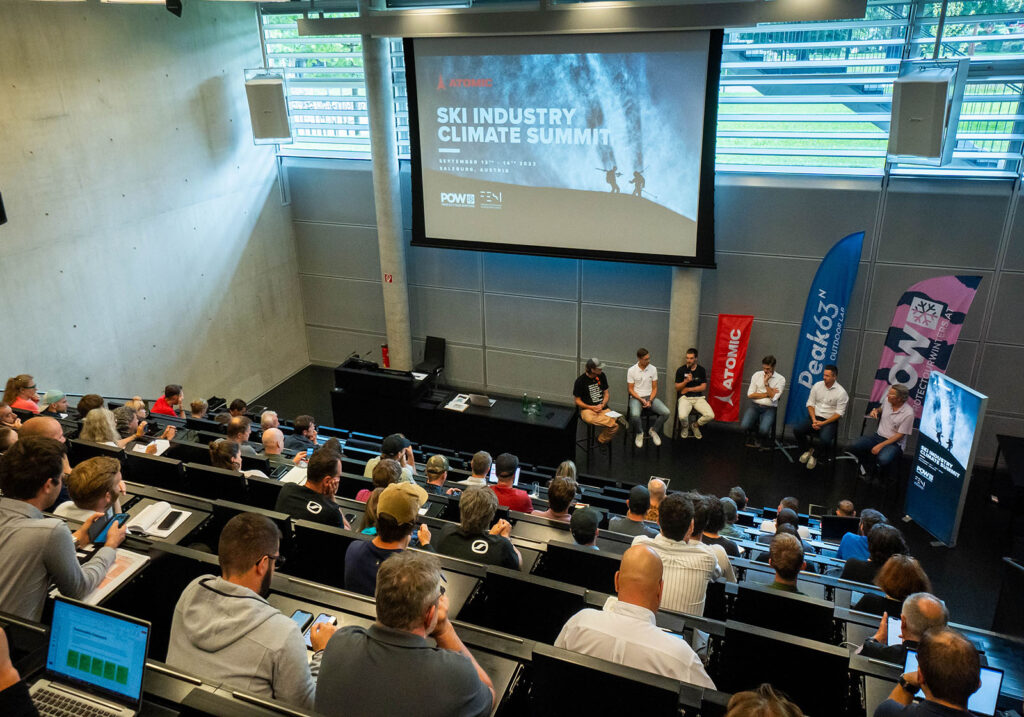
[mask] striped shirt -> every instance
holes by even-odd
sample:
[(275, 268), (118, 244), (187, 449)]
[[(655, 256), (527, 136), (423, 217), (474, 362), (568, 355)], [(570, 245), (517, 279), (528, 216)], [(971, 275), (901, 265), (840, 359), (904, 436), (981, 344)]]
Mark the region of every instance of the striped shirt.
[(648, 545), (662, 558), (664, 584), (661, 607), (668, 610), (695, 615), (703, 615), (707, 584), (722, 576), (722, 571), (714, 554), (705, 544), (670, 540), (660, 533), (654, 538), (642, 535), (636, 537), (631, 545)]

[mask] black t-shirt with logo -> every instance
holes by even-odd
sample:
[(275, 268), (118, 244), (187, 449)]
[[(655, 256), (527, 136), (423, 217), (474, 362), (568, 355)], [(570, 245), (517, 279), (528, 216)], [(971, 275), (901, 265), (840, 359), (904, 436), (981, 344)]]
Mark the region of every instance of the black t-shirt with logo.
[(468, 534), (458, 526), (445, 527), (436, 545), (436, 549), (438, 553), (469, 561), (500, 566), (513, 569), (519, 569), (519, 561), (512, 544), (507, 538), (487, 533)]
[(585, 373), (576, 379), (574, 384), (573, 395), (579, 398), (586, 404), (592, 406), (600, 405), (603, 401), (603, 392), (608, 389), (608, 384), (607, 379), (604, 373), (599, 374), (596, 378), (592, 378)]
[(281, 488), (274, 510), (287, 514), (296, 520), (307, 520), (335, 527), (343, 527), (342, 515), (338, 506), (333, 500), (303, 485), (288, 483)]
[[(688, 373), (692, 374), (692, 378), (686, 387), (695, 386), (708, 383), (705, 368), (698, 364), (691, 370), (684, 364), (677, 369), (675, 376), (675, 382), (678, 383), (683, 381)], [(696, 392), (692, 391), (682, 395), (693, 397), (704, 396), (704, 391)]]

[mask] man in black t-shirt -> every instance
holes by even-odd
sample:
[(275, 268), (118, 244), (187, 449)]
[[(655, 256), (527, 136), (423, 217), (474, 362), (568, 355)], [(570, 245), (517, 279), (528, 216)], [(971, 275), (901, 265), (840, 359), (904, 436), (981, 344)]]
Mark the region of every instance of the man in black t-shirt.
[[(702, 439), (702, 434), (699, 427), (715, 419), (714, 412), (705, 398), (705, 393), (707, 389), (707, 375), (704, 367), (697, 364), (698, 353), (696, 348), (691, 348), (686, 352), (684, 365), (677, 369), (675, 377), (675, 387), (679, 396), (677, 404), (677, 410), (682, 425), (681, 438), (688, 438), (691, 428), (695, 438)], [(701, 415), (696, 422), (690, 423), (689, 418), (690, 414), (694, 409)]]
[(338, 453), (322, 448), (312, 454), (308, 464), (306, 482), (302, 485), (290, 483), (283, 486), (276, 501), (275, 510), (287, 514), (296, 520), (309, 520), (330, 526), (349, 529), (350, 527), (334, 500), (342, 471), (342, 463)]
[(607, 378), (603, 374), (604, 364), (597, 358), (589, 358), (586, 363), (586, 370), (574, 383), (573, 394), (576, 405), (580, 412), (580, 417), (585, 423), (605, 427), (598, 437), (598, 442), (603, 445), (611, 440), (625, 421), (620, 415), (617, 419), (608, 415), (609, 394)]
[(486, 487), (470, 487), (462, 495), (459, 503), (460, 511), (460, 525), (446, 528), (436, 544), (436, 550), (440, 553), (465, 560), (515, 569), (520, 567), (521, 555), (508, 538), (511, 530), (511, 524), (503, 518), (487, 531), (498, 506), (498, 501), (494, 492)]

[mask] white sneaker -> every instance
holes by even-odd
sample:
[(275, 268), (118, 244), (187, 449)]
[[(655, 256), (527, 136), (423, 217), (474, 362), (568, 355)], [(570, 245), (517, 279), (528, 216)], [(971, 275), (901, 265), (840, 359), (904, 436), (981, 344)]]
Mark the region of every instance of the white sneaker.
[(634, 441), (636, 448), (642, 448), (644, 440), (642, 433), (637, 433), (635, 437), (635, 441)]
[(651, 428), (649, 432), (650, 437), (655, 446), (661, 446), (662, 441), (660, 437), (655, 429)]
[(812, 456), (812, 452), (809, 450), (803, 453), (799, 458), (799, 462), (805, 465)]
[(806, 466), (808, 470), (814, 469), (817, 463), (817, 462), (813, 455), (811, 455), (806, 462)]
[(689, 423), (684, 423), (681, 429), (680, 438), (685, 439), (689, 437)]
[(692, 426), (692, 430), (693, 434), (696, 439), (702, 439), (702, 434), (699, 427), (699, 423), (694, 423)]

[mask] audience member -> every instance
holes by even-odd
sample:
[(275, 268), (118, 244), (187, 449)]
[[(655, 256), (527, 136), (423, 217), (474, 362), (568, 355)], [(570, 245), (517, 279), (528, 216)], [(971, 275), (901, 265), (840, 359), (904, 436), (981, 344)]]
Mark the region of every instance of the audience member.
[(76, 555), (76, 546), (88, 543), (88, 530), (98, 515), (93, 515), (73, 534), (62, 519), (45, 517), (42, 511), (55, 502), (61, 491), (64, 475), (68, 472), (64, 446), (50, 438), (31, 436), (20, 438), (0, 459), (0, 533), (0, 610), (28, 620), (39, 621), (51, 582), (55, 584), (64, 596), (81, 599), (98, 585), (115, 559), (115, 550), (124, 540), (126, 529), (116, 523), (109, 528), (105, 544), (85, 564), (79, 565)]
[(283, 561), (279, 553), (281, 533), (267, 517), (251, 513), (241, 513), (228, 521), (221, 532), (217, 552), (222, 576), (205, 575), (195, 579), (186, 587), (174, 610), (166, 661), (169, 665), (231, 688), (246, 690), (260, 697), (274, 699), (306, 709), (312, 707), (315, 687), (313, 680), (324, 648), (336, 627), (324, 622), (311, 628), (311, 642), (314, 650), (312, 674), (299, 625), (267, 602), (275, 567)]
[[(816, 551), (809, 542), (804, 539), (804, 534), (805, 526), (801, 526), (796, 512), (790, 508), (781, 508), (778, 512), (776, 520), (771, 522), (775, 528), (774, 532), (758, 536), (757, 543), (770, 544), (772, 537), (782, 531), (784, 527), (788, 527), (792, 535), (796, 536), (800, 539), (805, 556), (815, 554)], [(755, 560), (763, 559), (762, 555), (754, 556)]]
[(239, 444), (242, 456), (256, 457), (257, 453), (253, 447), (247, 442), (251, 434), (251, 420), (243, 415), (231, 417), (226, 423), (226, 435), (228, 440)]
[(52, 511), (56, 515), (85, 523), (94, 513), (103, 513), (112, 506), (115, 514), (121, 512), (120, 498), (127, 492), (121, 473), (121, 464), (117, 459), (105, 456), (97, 456), (81, 462), (72, 470), (66, 481), (71, 500), (61, 503)]
[(313, 416), (307, 415), (298, 415), (293, 423), (293, 433), (286, 438), (285, 443), (285, 448), (290, 450), (305, 451), (311, 448), (315, 449), (317, 446), (317, 434), (315, 420)]
[(140, 423), (148, 418), (149, 411), (146, 403), (140, 396), (135, 396), (124, 404), (124, 406), (134, 411), (135, 411), (137, 418)]
[(290, 465), (297, 464), (306, 457), (305, 453), (299, 453), (290, 459), (283, 453), (285, 438), (283, 432), (278, 428), (265, 428), (262, 433), (261, 440), (263, 448), (262, 456), (267, 458), (272, 467), (283, 464)]
[[(24, 422), (19, 431), (19, 441), (31, 436), (50, 438), (59, 442), (66, 452), (66, 439), (61, 425), (56, 419), (46, 416), (34, 416)], [(43, 508), (43, 512), (52, 512), (56, 506), (71, 499), (66, 486), (62, 480), (58, 495), (53, 502)], [(67, 466), (63, 473), (65, 475), (70, 473), (70, 466)], [(65, 465), (68, 460), (65, 456)]]
[[(115, 424), (115, 430), (121, 439), (130, 439), (123, 445), (127, 446), (131, 441), (140, 439), (144, 436), (147, 425), (146, 421), (139, 421), (138, 412), (126, 404), (112, 411)], [(159, 438), (166, 440), (172, 440), (178, 431), (174, 425), (167, 425)], [(146, 453), (155, 453), (157, 447), (151, 444), (147, 449)], [(102, 409), (94, 413), (99, 413), (107, 409)]]
[(907, 648), (917, 650), (920, 641), (926, 630), (947, 626), (949, 615), (946, 606), (940, 599), (926, 592), (918, 592), (910, 595), (903, 602), (901, 613), (901, 630), (899, 643), (890, 645), (888, 631), (888, 614), (883, 612), (878, 631), (871, 637), (866, 639), (859, 651), (863, 656), (900, 665), (904, 665)]
[(171, 416), (179, 416), (185, 419), (184, 398), (182, 386), (177, 384), (168, 384), (164, 389), (164, 393), (154, 404), (151, 410), (152, 413)]
[(39, 404), (41, 408), (40, 413), (48, 415), (55, 418), (59, 418), (68, 415), (68, 404), (66, 396), (63, 392), (56, 390), (49, 390), (44, 395)]
[[(927, 630), (922, 637), (918, 652), (918, 671), (903, 674), (887, 699), (874, 711), (874, 717), (892, 717), (896, 715), (905, 715), (909, 717), (968, 715), (967, 704), (970, 696), (980, 688), (980, 657), (974, 645), (962, 635), (954, 630), (946, 627)], [(914, 703), (914, 698), (919, 689), (923, 689), (926, 701)]]
[(705, 546), (688, 542), (693, 534), (694, 506), (686, 496), (676, 493), (666, 497), (659, 506), (660, 532), (654, 539), (644, 535), (635, 537), (632, 545), (649, 545), (661, 558), (664, 565), (664, 591), (661, 604), (667, 609), (698, 616), (703, 615), (707, 584), (721, 577), (722, 573), (715, 556)]
[(647, 488), (639, 484), (631, 488), (627, 503), (627, 514), (623, 517), (609, 518), (608, 530), (629, 536), (646, 535), (653, 538), (659, 531), (657, 524), (646, 521), (645, 517), (651, 506), (650, 494)]
[(243, 399), (237, 398), (232, 400), (228, 407), (228, 412), (218, 414), (215, 419), (218, 423), (228, 423), (231, 419), (245, 416), (247, 408), (246, 402)]
[(728, 582), (738, 582), (728, 554), (723, 546), (716, 544), (704, 543), (702, 539), (708, 520), (712, 502), (715, 498), (694, 491), (687, 494), (694, 508), (693, 527), (689, 542), (704, 548), (713, 554), (718, 564), (724, 579)]
[[(777, 509), (777, 514), (788, 508), (798, 517), (799, 513), (799, 502), (797, 498), (790, 496), (782, 499)], [(775, 533), (776, 529), (777, 520), (766, 520), (761, 523), (760, 528), (762, 532), (771, 534)], [(810, 540), (810, 532), (808, 526), (797, 524), (800, 537), (804, 540)]]
[(570, 522), (569, 508), (575, 503), (577, 488), (577, 483), (575, 479), (567, 476), (556, 476), (550, 482), (548, 486), (548, 509), (544, 511), (533, 511), (533, 515), (567, 523)]
[(887, 521), (884, 515), (876, 510), (868, 508), (861, 511), (860, 519), (857, 533), (845, 533), (840, 542), (836, 557), (841, 560), (848, 560), (852, 558), (867, 560), (870, 556), (868, 545), (867, 536), (875, 525), (879, 523), (886, 523)]
[(32, 701), (27, 683), (21, 680), (20, 675), (11, 660), (7, 637), (2, 627), (0, 627), (0, 714), (10, 717), (37, 717), (39, 713)]
[(874, 594), (866, 594), (854, 605), (854, 609), (879, 615), (885, 612), (895, 612), (900, 609), (904, 599), (915, 592), (932, 592), (931, 583), (923, 569), (915, 558), (904, 554), (894, 554), (885, 562), (876, 575), (874, 584), (886, 594), (884, 598)]
[(474, 486), (467, 489), (460, 497), (460, 525), (446, 527), (436, 545), (437, 552), (465, 560), (511, 568), (518, 569), (522, 559), (518, 550), (509, 539), (511, 524), (502, 518), (488, 530), (498, 507), (498, 497), (489, 488)]
[(737, 504), (737, 509), (741, 511), (746, 509), (748, 501), (745, 491), (741, 486), (734, 486), (729, 491), (728, 497), (732, 499)]
[[(398, 461), (391, 459), (385, 459), (377, 462), (372, 472), (372, 479), (374, 488), (383, 488), (400, 480), (402, 475), (402, 466)], [(372, 489), (362, 489), (356, 493), (355, 499), (359, 501), (368, 501), (372, 492)]]
[(190, 405), (190, 417), (198, 419), (205, 419), (207, 416), (209, 404), (205, 399), (199, 399), (191, 401)]
[(803, 713), (799, 707), (782, 694), (775, 691), (770, 684), (763, 683), (756, 690), (737, 692), (728, 700), (726, 717), (804, 717)]
[(893, 526), (885, 523), (875, 524), (868, 536), (869, 559), (865, 560), (851, 558), (846, 561), (840, 575), (841, 579), (857, 582), (871, 584), (880, 568), (893, 555), (898, 553), (903, 554), (910, 552), (901, 531)]
[(555, 642), (555, 646), (668, 677), (688, 684), (715, 689), (715, 685), (705, 671), (700, 659), (686, 641), (657, 628), (655, 615), (661, 604), (663, 588), (663, 565), (660, 556), (648, 546), (635, 545), (625, 552), (614, 578), (617, 597), (609, 597), (601, 610), (587, 608), (577, 613), (565, 624)]
[(322, 448), (313, 453), (308, 463), (306, 480), (304, 484), (288, 483), (281, 487), (275, 506), (276, 511), (285, 513), (297, 520), (307, 520), (335, 527), (349, 529), (350, 527), (339, 506), (334, 500), (342, 472), (342, 461), (338, 453)]
[(725, 526), (725, 509), (722, 500), (714, 496), (704, 496), (708, 507), (706, 521), (701, 539), (703, 543), (721, 546), (729, 557), (740, 557), (739, 546), (731, 540), (722, 536), (721, 533)]
[[(461, 715), (472, 717), (488, 715), (496, 703), (494, 688), (490, 679), (458, 637), (448, 617), (448, 602), (439, 563), (435, 557), (416, 551), (406, 551), (385, 561), (379, 568), (375, 595), (376, 621), (368, 628), (347, 626), (335, 633), (326, 648), (316, 689), (315, 712), (322, 714), (339, 714), (355, 711), (363, 717), (402, 715)], [(382, 693), (382, 680), (386, 681), (386, 695)], [(432, 637), (436, 648), (426, 640)]]
[(470, 469), (471, 473), (470, 477), (456, 483), (460, 485), (471, 486), (486, 486), (492, 463), (492, 459), (489, 453), (485, 451), (479, 451), (472, 456)]
[[(350, 543), (346, 551), (344, 567), (345, 589), (368, 595), (374, 594), (378, 569), (384, 561), (408, 547), (414, 531), (420, 508), (427, 502), (428, 493), (417, 484), (401, 482), (389, 485), (379, 495), (376, 514), (376, 534), (371, 541), (356, 540)], [(426, 525), (420, 525), (418, 529), (419, 548), (433, 550), (430, 546), (431, 533)]]
[(0, 426), (4, 426), (16, 430), (21, 427), (21, 420), (9, 405), (4, 402), (0, 402)]
[(768, 587), (778, 590), (803, 595), (797, 586), (799, 572), (805, 569), (804, 551), (801, 539), (786, 532), (775, 534), (771, 541), (769, 551), (769, 564), (775, 571), (775, 579)]
[(211, 466), (232, 471), (241, 472), (242, 468), (241, 451), (240, 445), (226, 439), (217, 439), (208, 443), (208, 449), (210, 453)]
[(856, 512), (855, 507), (852, 501), (847, 499), (839, 501), (835, 513), (836, 516), (845, 517), (856, 517)]
[(79, 439), (107, 445), (115, 446), (123, 449), (129, 444), (141, 437), (143, 429), (140, 425), (135, 432), (122, 439), (117, 430), (114, 413), (107, 408), (98, 408), (90, 411), (83, 421), (79, 435)]
[(507, 453), (502, 453), (495, 460), (495, 474), (498, 482), (491, 487), (498, 499), (498, 504), (513, 510), (524, 513), (531, 513), (534, 509), (527, 491), (513, 487), (519, 472), (519, 461), (517, 456)]
[(360, 533), (373, 536), (377, 531), (376, 525), (378, 500), (384, 489), (383, 487), (376, 487), (367, 498), (362, 517), (358, 526)]
[(78, 402), (76, 406), (76, 411), (78, 420), (84, 420), (87, 415), (95, 408), (101, 408), (105, 407), (105, 402), (102, 396), (98, 394), (85, 394)]
[(742, 528), (736, 525), (738, 518), (738, 510), (737, 505), (733, 499), (728, 497), (724, 497), (720, 499), (723, 511), (725, 522), (720, 531), (720, 535), (730, 538), (737, 539), (745, 539), (749, 536)]
[(556, 470), (554, 477), (566, 477), (578, 482), (578, 474), (577, 467), (574, 461), (570, 460), (565, 460), (560, 463)]
[(655, 477), (650, 477), (647, 487), (650, 495), (651, 504), (646, 515), (646, 520), (655, 523), (659, 523), (659, 508), (661, 501), (667, 496), (667, 483), (662, 479)]
[[(436, 454), (429, 458), (425, 466), (426, 484), (426, 490), (431, 493), (439, 495), (445, 494), (446, 491), (444, 485), (447, 479), (449, 467), (449, 461), (444, 455)], [(454, 489), (448, 489), (446, 493), (450, 495), (455, 492)]]
[(14, 409), (29, 411), (33, 413), (39, 413), (40, 409), (38, 404), (39, 396), (34, 378), (26, 373), (8, 379), (3, 396), (3, 402), (8, 404)]
[(265, 430), (273, 428), (279, 428), (280, 424), (278, 414), (272, 410), (265, 410), (261, 415), (260, 425), (262, 430)]
[(0, 455), (18, 440), (18, 432), (14, 429), (7, 426), (0, 426)]
[(574, 511), (570, 520), (570, 532), (574, 541), (578, 545), (599, 550), (596, 540), (599, 532), (599, 524), (601, 520), (601, 513), (597, 509), (589, 507), (581, 507)]
[(364, 472), (365, 477), (372, 477), (373, 470), (377, 463), (382, 460), (388, 459), (397, 461), (400, 465), (402, 470), (401, 480), (408, 482), (414, 482), (414, 477), (416, 470), (414, 453), (410, 442), (403, 434), (397, 433), (385, 437), (381, 443), (381, 455), (368, 460)]

